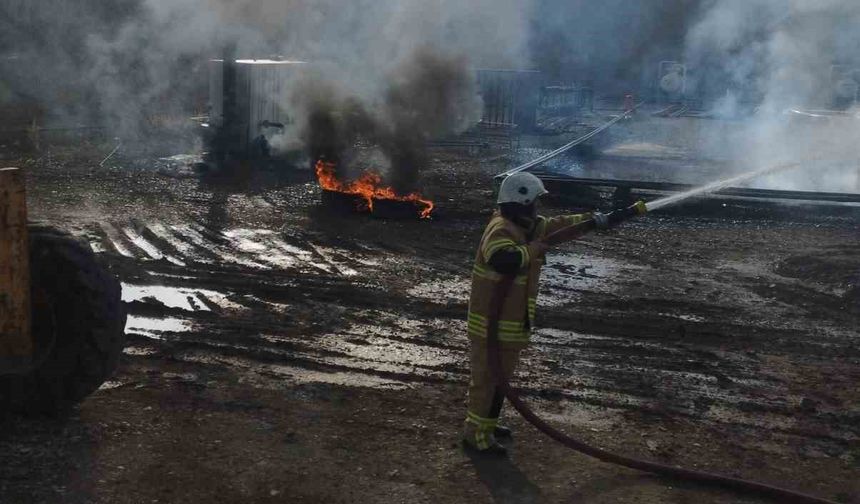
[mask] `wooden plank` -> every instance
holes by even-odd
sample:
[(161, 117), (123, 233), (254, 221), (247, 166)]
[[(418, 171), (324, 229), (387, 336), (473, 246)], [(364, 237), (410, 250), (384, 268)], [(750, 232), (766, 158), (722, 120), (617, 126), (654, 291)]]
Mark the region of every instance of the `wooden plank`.
[(25, 179), (23, 171), (16, 168), (2, 168), (0, 172), (0, 367), (2, 363), (28, 361), (32, 358), (33, 346), (31, 333), (29, 248), (26, 200)]

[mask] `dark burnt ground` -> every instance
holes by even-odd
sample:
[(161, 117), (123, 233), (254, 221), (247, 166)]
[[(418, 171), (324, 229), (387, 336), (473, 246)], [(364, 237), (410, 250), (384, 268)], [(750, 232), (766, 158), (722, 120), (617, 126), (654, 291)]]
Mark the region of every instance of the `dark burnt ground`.
[[(390, 221), (334, 213), (321, 206), (319, 191), (308, 173), (270, 170), (204, 180), (150, 158), (121, 158), (98, 169), (100, 157), (60, 148), (29, 165), (33, 216), (63, 226), (89, 241), (125, 284), (130, 315), (129, 344), (120, 374), (66, 421), (7, 420), (0, 442), (0, 493), (13, 502), (285, 502), (571, 502), (759, 502), (656, 479), (590, 461), (543, 439), (511, 413), (508, 417), (519, 432), (510, 463), (474, 462), (455, 447), (468, 371), (463, 323), (473, 250), (492, 207), (490, 175), (507, 166), (502, 153), (473, 157), (439, 150), (425, 186), (441, 208), (435, 221)], [(545, 270), (539, 330), (516, 379), (529, 401), (561, 428), (606, 448), (667, 462), (760, 479), (846, 502), (859, 502), (860, 424), (857, 273), (860, 262), (860, 217), (852, 211), (717, 202), (695, 205), (653, 216), (564, 247), (552, 255)]]

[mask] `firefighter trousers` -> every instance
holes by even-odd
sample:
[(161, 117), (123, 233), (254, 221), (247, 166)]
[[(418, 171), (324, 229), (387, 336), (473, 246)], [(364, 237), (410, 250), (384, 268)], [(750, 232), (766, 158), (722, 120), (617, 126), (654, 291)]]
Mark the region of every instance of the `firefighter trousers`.
[[(486, 449), (495, 442), (493, 432), (498, 423), (504, 399), (503, 394), (497, 388), (492, 378), (488, 360), (486, 340), (471, 338), (470, 360), (471, 364), (471, 375), (468, 393), (468, 408), (465, 426), (464, 440), (479, 449)], [(502, 345), (500, 349), (503, 375), (508, 379), (512, 378), (520, 358), (522, 347), (513, 347)]]

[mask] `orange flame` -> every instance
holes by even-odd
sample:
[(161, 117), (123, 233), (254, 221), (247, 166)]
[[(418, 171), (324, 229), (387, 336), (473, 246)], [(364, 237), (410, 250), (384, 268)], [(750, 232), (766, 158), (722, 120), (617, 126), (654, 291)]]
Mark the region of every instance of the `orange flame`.
[(335, 173), (336, 164), (320, 160), (316, 163), (316, 173), (321, 187), (325, 190), (355, 195), (361, 197), (366, 203), (366, 208), (373, 211), (374, 200), (391, 200), (417, 203), (424, 207), (419, 213), (421, 218), (430, 218), (435, 205), (432, 201), (424, 199), (422, 195), (416, 192), (403, 196), (397, 195), (393, 188), (382, 185), (382, 178), (378, 173), (371, 171), (366, 171), (357, 179), (349, 183), (345, 183), (339, 180)]

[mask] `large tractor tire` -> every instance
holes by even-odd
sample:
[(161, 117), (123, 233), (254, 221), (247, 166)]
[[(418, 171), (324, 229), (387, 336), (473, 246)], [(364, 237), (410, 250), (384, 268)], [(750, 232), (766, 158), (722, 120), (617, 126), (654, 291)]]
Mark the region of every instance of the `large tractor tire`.
[(89, 246), (76, 240), (70, 235), (47, 226), (29, 225), (33, 317), (32, 331), (36, 348), (35, 367), (27, 373), (0, 376), (0, 411), (24, 413), (56, 413), (68, 410), (100, 387), (115, 371), (125, 343), (124, 329), (127, 316), (121, 298), (121, 284), (99, 264)]

